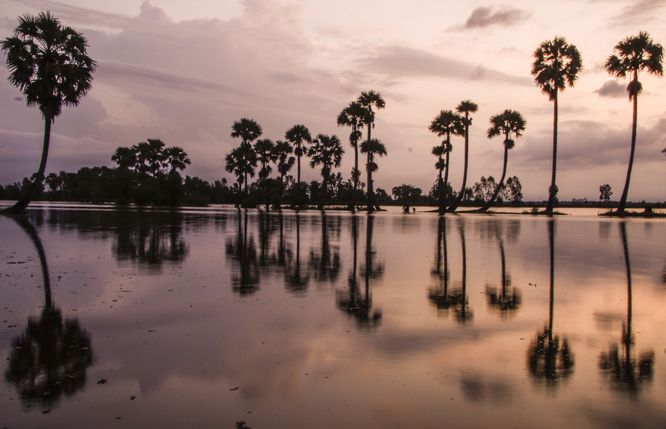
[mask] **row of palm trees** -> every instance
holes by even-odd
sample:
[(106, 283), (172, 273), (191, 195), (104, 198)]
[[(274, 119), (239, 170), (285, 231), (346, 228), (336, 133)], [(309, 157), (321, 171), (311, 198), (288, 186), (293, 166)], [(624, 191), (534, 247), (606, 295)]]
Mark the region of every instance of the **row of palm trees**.
[[(24, 210), (43, 181), (50, 143), (51, 125), (65, 106), (76, 106), (91, 88), (96, 62), (87, 55), (87, 40), (81, 33), (63, 25), (47, 11), (34, 15), (21, 16), (12, 36), (1, 41), (1, 48), (6, 54), (10, 82), (24, 93), (28, 106), (38, 105), (44, 119), (44, 140), (39, 168), (26, 192), (15, 205), (6, 211), (19, 212)], [(314, 139), (305, 125), (297, 125), (288, 130), (283, 141), (258, 140), (261, 135), (261, 127), (253, 120), (244, 118), (234, 124), (231, 136), (242, 139), (240, 145), (227, 155), (227, 171), (235, 173), (247, 196), (248, 176), (252, 177), (258, 161), (261, 165), (259, 180), (265, 183), (272, 170), (271, 163), (277, 163), (283, 195), (285, 174), (293, 167), (295, 154), (297, 164), (297, 188), (301, 189), (301, 157), (309, 156), (312, 167), (320, 165), (325, 189), (335, 166), (339, 166), (343, 150), (337, 137), (320, 134)], [(478, 106), (467, 99), (457, 106), (456, 111), (444, 110), (430, 123), (430, 130), (445, 139), (432, 152), (438, 159), (436, 166), (438, 172), (439, 212), (456, 211), (464, 194), (469, 160), (469, 128)], [(536, 84), (553, 104), (553, 147), (551, 180), (545, 214), (553, 214), (557, 191), (558, 101), (560, 92), (574, 85), (583, 67), (580, 52), (562, 36), (540, 43), (533, 56), (532, 73)], [(663, 76), (663, 47), (644, 32), (619, 41), (605, 63), (606, 71), (616, 78), (630, 78), (627, 90), (633, 109), (631, 147), (624, 187), (616, 213), (624, 216), (633, 166), (637, 135), (638, 95), (643, 91), (638, 72)], [(367, 206), (369, 213), (380, 208), (375, 204), (373, 174), (378, 168), (375, 158), (387, 155), (386, 147), (381, 141), (372, 138), (376, 113), (385, 107), (385, 101), (377, 91), (366, 91), (340, 112), (337, 119), (338, 125), (352, 127), (349, 139), (355, 155), (351, 181), (356, 195), (360, 188), (359, 147), (364, 127), (368, 137), (360, 144), (361, 152), (366, 153)], [(512, 136), (517, 137), (524, 131), (525, 121), (517, 111), (508, 110), (492, 117), (488, 137), (503, 135), (505, 149), (502, 179), (506, 171), (507, 151), (515, 145)], [(465, 160), (462, 187), (455, 200), (449, 202), (448, 177), (452, 134), (465, 137)], [(493, 197), (481, 210), (486, 212), (494, 201)], [(495, 198), (504, 183), (500, 180), (495, 193)], [(350, 207), (354, 210), (357, 202), (352, 200)]]

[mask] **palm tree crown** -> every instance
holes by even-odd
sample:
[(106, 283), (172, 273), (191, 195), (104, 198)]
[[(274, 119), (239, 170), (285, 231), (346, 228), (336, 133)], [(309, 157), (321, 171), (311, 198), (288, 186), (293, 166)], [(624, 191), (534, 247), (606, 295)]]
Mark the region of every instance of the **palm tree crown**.
[(555, 99), (558, 92), (565, 89), (567, 85), (573, 87), (579, 73), (583, 69), (581, 56), (576, 46), (568, 43), (564, 37), (555, 37), (553, 40), (545, 41), (535, 50), (532, 71), (537, 86), (547, 95), (551, 101)]
[(638, 71), (644, 70), (655, 75), (659, 76), (663, 75), (663, 48), (661, 44), (653, 42), (649, 34), (645, 32), (640, 32), (638, 36), (628, 37), (618, 43), (615, 47), (615, 53), (608, 58), (605, 64), (605, 67), (609, 74), (619, 78), (625, 78), (628, 74), (632, 79), (627, 88), (629, 98), (639, 95), (642, 90), (642, 86), (638, 79)]
[(52, 120), (61, 113), (62, 106), (76, 106), (91, 88), (96, 62), (87, 56), (87, 42), (84, 36), (71, 28), (62, 26), (59, 20), (47, 12), (42, 12), (35, 16), (25, 15), (18, 18), (19, 24), (14, 31), (14, 35), (2, 41), (2, 48), (7, 54), (6, 62), (10, 71), (9, 80), (25, 94), (28, 106), (38, 105), (45, 119)]
[(491, 138), (500, 135), (504, 135), (505, 137), (504, 143), (510, 150), (514, 145), (514, 141), (510, 138), (512, 133), (517, 137), (523, 136), (521, 132), (525, 130), (526, 122), (522, 115), (516, 111), (507, 109), (502, 114), (493, 115), (490, 119), (490, 126), (487, 132), (488, 138)]
[(270, 163), (275, 161), (277, 159), (277, 155), (274, 150), (275, 144), (269, 139), (260, 139), (255, 142), (254, 146), (254, 150), (256, 154), (257, 161), (261, 163), (261, 169), (258, 176), (262, 179), (266, 179), (270, 174), (272, 170)]
[(238, 121), (235, 121), (232, 126), (232, 130), (231, 137), (236, 138), (241, 138), (243, 143), (248, 144), (252, 142), (258, 138), (262, 135), (262, 128), (257, 122), (252, 119), (243, 118)]
[(448, 139), (452, 135), (462, 135), (464, 132), (463, 118), (459, 115), (450, 110), (442, 110), (430, 123), (429, 130), (439, 136), (447, 136)]
[(372, 139), (368, 141), (364, 141), (361, 145), (361, 152), (369, 154), (371, 158), (371, 160), (368, 166), (369, 170), (373, 172), (378, 171), (378, 165), (374, 161), (374, 155), (384, 156), (388, 154), (385, 145), (380, 140), (376, 139)]
[(318, 165), (322, 164), (322, 175), (327, 176), (329, 175), (333, 167), (338, 167), (340, 164), (344, 150), (337, 136), (333, 135), (331, 136), (320, 134), (313, 140), (312, 145), (309, 151), (311, 160), (310, 159), (310, 164), (313, 168)]
[(460, 102), (456, 108), (456, 112), (464, 116), (462, 117), (463, 121), (463, 125), (467, 126), (467, 127), (471, 126), (472, 122), (472, 118), (469, 117), (469, 114), (477, 112), (478, 108), (477, 104), (469, 100), (465, 100)]
[(307, 148), (304, 143), (311, 143), (312, 139), (311, 135), (308, 129), (305, 125), (296, 125), (291, 128), (285, 133), (285, 139), (295, 146), (294, 152), (299, 158), (307, 153)]
[(281, 140), (277, 140), (273, 149), (277, 162), (278, 172), (282, 175), (286, 175), (293, 166), (295, 162), (295, 157), (290, 155), (293, 153), (293, 148), (289, 142)]

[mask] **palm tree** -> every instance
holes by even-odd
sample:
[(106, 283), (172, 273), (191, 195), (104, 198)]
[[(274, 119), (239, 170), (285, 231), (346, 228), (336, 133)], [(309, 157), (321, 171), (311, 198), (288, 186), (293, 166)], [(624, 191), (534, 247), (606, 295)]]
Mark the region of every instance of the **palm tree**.
[(277, 161), (277, 155), (275, 152), (275, 145), (271, 139), (259, 139), (254, 144), (254, 150), (256, 154), (257, 160), (261, 165), (261, 168), (258, 175), (264, 196), (266, 209), (268, 212), (270, 198), (267, 180), (272, 171), (271, 163)]
[(638, 73), (643, 70), (658, 76), (663, 75), (663, 47), (659, 44), (653, 42), (649, 34), (641, 31), (638, 36), (628, 37), (618, 43), (614, 48), (615, 53), (608, 58), (605, 64), (606, 69), (612, 76), (623, 78), (630, 76), (631, 80), (627, 87), (629, 99), (633, 101), (633, 112), (631, 146), (629, 161), (624, 187), (616, 214), (622, 215), (625, 211), (635, 152), (637, 128), (637, 99), (642, 90), (642, 85), (638, 78)]
[[(446, 137), (441, 143), (441, 149), (433, 149), (433, 154), (438, 156), (438, 162), (436, 166), (439, 171), (438, 178), (439, 206), (439, 213), (445, 213), (447, 202), (446, 190), (448, 186), (448, 181), (450, 152), (452, 148), (451, 143), (451, 135), (462, 135), (464, 132), (463, 118), (450, 110), (442, 110), (430, 123), (429, 130), (440, 137), (444, 136)], [(442, 172), (445, 168), (445, 175), (442, 179)], [(442, 163), (442, 155), (447, 156)]]
[[(385, 108), (385, 102), (380, 93), (372, 90), (368, 91), (362, 92), (356, 101), (365, 109), (364, 116), (364, 120), (367, 130), (367, 138), (366, 143), (370, 144), (372, 139), (371, 132), (375, 125), (375, 113), (373, 108), (378, 110)], [(368, 200), (368, 212), (371, 212), (378, 208), (375, 204), (374, 197), (374, 192), (372, 176), (372, 172), (370, 166), (374, 163), (373, 159), (373, 152), (367, 152), (367, 184), (368, 188), (367, 192)]]
[(283, 195), (284, 195), (285, 179), (286, 174), (291, 170), (295, 162), (295, 157), (290, 155), (293, 153), (293, 148), (289, 142), (281, 140), (275, 142), (274, 150), (277, 163), (278, 172), (280, 173), (280, 207), (281, 207)]
[(295, 125), (285, 133), (285, 139), (294, 146), (294, 153), (297, 158), (297, 184), (301, 184), (301, 157), (307, 154), (307, 147), (306, 143), (312, 143), (312, 138), (308, 128), (304, 125)]
[[(246, 200), (248, 195), (248, 175), (254, 177), (254, 169), (256, 166), (256, 154), (251, 144), (262, 135), (262, 130), (260, 125), (252, 119), (243, 118), (238, 121), (235, 121), (232, 127), (231, 137), (241, 139), (241, 143), (238, 149), (237, 156), (240, 156), (240, 164), (243, 176), (244, 192)], [(227, 171), (231, 171), (227, 164)]]
[(569, 44), (564, 37), (556, 37), (552, 40), (545, 41), (535, 50), (532, 71), (536, 84), (549, 98), (554, 104), (552, 173), (548, 204), (544, 213), (552, 215), (557, 190), (556, 181), (558, 123), (558, 97), (559, 91), (564, 90), (566, 86), (573, 87), (579, 73), (583, 69), (581, 55), (575, 45)]
[(464, 166), (464, 173), (462, 185), (455, 201), (450, 205), (449, 210), (454, 211), (456, 210), (463, 198), (466, 186), (468, 169), (469, 149), (469, 128), (472, 124), (472, 119), (470, 116), (471, 113), (475, 113), (478, 109), (478, 105), (470, 100), (464, 100), (456, 107), (456, 111), (460, 114), (465, 116), (462, 118), (464, 129), (465, 143)]
[(516, 138), (521, 136), (523, 131), (525, 130), (526, 122), (519, 112), (507, 109), (502, 113), (491, 117), (490, 122), (491, 126), (488, 130), (488, 139), (500, 135), (504, 135), (504, 157), (502, 174), (499, 182), (493, 194), (479, 211), (487, 211), (492, 205), (503, 187), (504, 182), (506, 175), (508, 156), (508, 151), (514, 147), (515, 143), (510, 134), (514, 134)]
[(377, 139), (372, 139), (361, 143), (361, 152), (367, 154), (368, 161), (366, 166), (368, 181), (368, 202), (367, 209), (369, 213), (379, 208), (374, 203), (374, 195), (371, 190), (372, 173), (378, 170), (378, 165), (374, 160), (375, 154), (381, 157), (387, 155), (387, 151), (385, 145)]
[[(241, 204), (240, 196), (243, 192), (246, 199), (248, 193), (247, 189), (248, 175), (253, 177), (255, 173), (255, 169), (257, 161), (255, 152), (251, 145), (242, 145), (233, 149), (225, 158), (225, 170), (236, 175), (238, 183), (238, 190), (239, 200), (236, 207), (240, 208)], [(242, 189), (245, 184), (244, 191)]]
[(12, 207), (5, 210), (7, 212), (22, 212), (28, 206), (36, 189), (41, 188), (48, 156), (50, 142), (51, 126), (55, 119), (61, 112), (63, 106), (76, 106), (91, 88), (96, 62), (87, 56), (87, 42), (84, 36), (71, 28), (61, 25), (60, 21), (48, 12), (42, 12), (35, 16), (26, 14), (18, 18), (18, 25), (14, 31), (14, 35), (2, 40), (2, 49), (7, 54), (6, 62), (10, 72), (8, 80), (24, 93), (28, 106), (38, 105), (44, 119), (44, 133), (42, 153), (39, 168), (27, 190)]
[(322, 180), (322, 198), (319, 205), (320, 210), (324, 211), (324, 201), (326, 197), (330, 178), (334, 167), (339, 167), (344, 150), (339, 139), (334, 135), (331, 136), (320, 134), (313, 141), (309, 152), (311, 160), (310, 164), (314, 169), (318, 164), (322, 166), (321, 170)]
[(365, 116), (365, 109), (359, 102), (355, 101), (350, 103), (347, 107), (340, 112), (337, 119), (338, 126), (350, 126), (352, 130), (349, 137), (350, 144), (354, 149), (354, 167), (352, 171), (352, 179), (355, 191), (351, 201), (352, 211), (355, 211), (355, 201), (353, 200), (357, 191), (360, 177), (360, 171), (358, 167), (358, 142), (362, 136), (362, 132), (359, 129), (363, 127)]

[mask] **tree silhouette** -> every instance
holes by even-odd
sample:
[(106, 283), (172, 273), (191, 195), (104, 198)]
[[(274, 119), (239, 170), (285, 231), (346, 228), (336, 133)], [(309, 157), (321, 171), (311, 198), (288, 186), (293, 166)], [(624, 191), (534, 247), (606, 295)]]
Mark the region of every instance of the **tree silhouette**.
[(462, 120), (464, 128), (465, 145), (464, 164), (464, 172), (463, 179), (460, 190), (455, 201), (449, 206), (449, 211), (455, 211), (461, 202), (463, 198), (466, 188), (468, 168), (469, 152), (469, 128), (472, 124), (472, 119), (470, 116), (471, 113), (475, 113), (478, 109), (478, 105), (470, 100), (463, 100), (456, 108), (456, 112), (464, 116)]
[(13, 339), (5, 377), (7, 381), (15, 386), (21, 397), (22, 402), (28, 407), (37, 404), (46, 409), (53, 407), (63, 395), (71, 396), (85, 386), (87, 368), (93, 363), (93, 353), (90, 334), (83, 329), (77, 318), (63, 318), (61, 311), (56, 307), (52, 299), (49, 270), (43, 245), (34, 227), (26, 217), (19, 216), (14, 219), (29, 237), (38, 254), (42, 274), (44, 294), (44, 305), (39, 318), (29, 317), (27, 326), (23, 332)]
[(659, 76), (663, 76), (663, 48), (660, 44), (653, 42), (649, 34), (641, 31), (638, 36), (627, 37), (615, 46), (615, 53), (608, 58), (605, 64), (606, 71), (613, 76), (620, 78), (628, 77), (632, 78), (627, 87), (629, 98), (633, 103), (631, 147), (629, 160), (624, 187), (616, 213), (622, 215), (624, 214), (627, 200), (633, 165), (637, 133), (638, 96), (642, 91), (642, 85), (638, 78), (639, 71), (644, 71)]
[(361, 268), (361, 274), (364, 279), (365, 290), (360, 302), (360, 307), (358, 311), (355, 315), (357, 321), (360, 326), (368, 328), (372, 328), (379, 325), (383, 315), (380, 309), (373, 309), (371, 289), (371, 280), (375, 280), (383, 277), (384, 271), (384, 263), (375, 261), (376, 253), (372, 244), (373, 236), (374, 216), (366, 216), (366, 234), (365, 263)]
[(503, 141), (504, 149), (503, 166), (502, 175), (492, 196), (483, 206), (479, 211), (487, 211), (492, 205), (500, 192), (503, 188), (506, 175), (508, 156), (508, 151), (514, 147), (515, 143), (511, 138), (512, 133), (516, 138), (520, 137), (525, 129), (526, 122), (519, 112), (511, 110), (505, 110), (503, 113), (495, 115), (490, 118), (490, 127), (487, 133), (489, 138), (501, 135), (505, 136)]
[(309, 265), (317, 282), (334, 282), (339, 275), (341, 267), (340, 255), (337, 247), (333, 252), (331, 249), (329, 234), (329, 229), (328, 218), (322, 210), (321, 217), (321, 231), (320, 250), (318, 254), (313, 250), (310, 252)]
[(238, 180), (240, 194), (241, 190), (241, 186), (244, 186), (243, 192), (245, 201), (247, 204), (248, 190), (248, 175), (254, 177), (257, 160), (256, 152), (251, 144), (262, 135), (262, 131), (261, 127), (256, 121), (247, 118), (243, 118), (233, 123), (232, 128), (231, 137), (241, 139), (241, 144), (227, 155), (226, 160), (226, 171), (235, 174)]
[(280, 173), (280, 201), (279, 206), (281, 206), (285, 188), (285, 176), (292, 168), (295, 162), (295, 157), (291, 155), (293, 152), (293, 148), (290, 143), (286, 141), (279, 140), (275, 142), (274, 151), (277, 163), (278, 172)]
[[(385, 102), (380, 93), (370, 90), (371, 91), (362, 92), (356, 101), (365, 109), (364, 116), (364, 121), (367, 129), (366, 150), (361, 152), (367, 153), (367, 160), (366, 164), (367, 172), (367, 187), (368, 213), (378, 209), (378, 207), (375, 202), (374, 191), (374, 185), (372, 177), (372, 173), (376, 170), (376, 164), (374, 164), (374, 155), (375, 151), (370, 150), (372, 140), (371, 133), (375, 125), (375, 109), (379, 110), (385, 108)], [(386, 154), (385, 147), (383, 154)], [(373, 171), (373, 164), (375, 168)]]
[(532, 341), (528, 349), (528, 368), (531, 375), (534, 379), (545, 383), (548, 388), (556, 387), (560, 381), (571, 376), (574, 369), (574, 357), (566, 337), (561, 338), (553, 333), (554, 305), (555, 261), (555, 222), (551, 218), (548, 222), (549, 252), (550, 256), (550, 284), (548, 325), (544, 327), (543, 332), (537, 332), (536, 339)]
[(368, 211), (371, 212), (379, 209), (379, 206), (375, 202), (375, 196), (370, 185), (372, 173), (378, 170), (378, 165), (375, 161), (375, 155), (382, 157), (388, 154), (385, 145), (377, 139), (374, 138), (361, 143), (361, 152), (367, 154), (367, 162), (366, 167), (369, 185), (368, 186)]
[(339, 168), (344, 150), (338, 138), (334, 135), (331, 136), (320, 134), (313, 141), (309, 153), (311, 158), (310, 163), (311, 167), (315, 167), (321, 164), (322, 186), (322, 197), (319, 206), (320, 210), (324, 211), (325, 200), (329, 190), (329, 184), (334, 166)]
[(606, 377), (613, 389), (617, 389), (625, 392), (631, 396), (636, 396), (644, 384), (651, 382), (653, 377), (654, 357), (654, 351), (643, 352), (637, 358), (632, 349), (635, 342), (632, 330), (632, 277), (630, 257), (625, 222), (619, 224), (623, 250), (627, 282), (627, 314), (626, 323), (623, 323), (622, 330), (621, 346), (616, 343), (612, 344), (608, 352), (601, 353), (599, 360), (599, 368)]
[(350, 144), (354, 149), (354, 167), (351, 173), (354, 190), (352, 194), (351, 208), (352, 212), (355, 212), (356, 196), (359, 187), (360, 171), (358, 167), (359, 140), (362, 138), (362, 134), (361, 130), (364, 124), (365, 116), (366, 112), (364, 107), (357, 101), (352, 101), (346, 108), (342, 110), (338, 116), (337, 121), (338, 126), (349, 126), (352, 130), (349, 137)]
[[(312, 142), (312, 138), (309, 129), (304, 125), (295, 125), (285, 133), (285, 139), (293, 145), (294, 149), (294, 153), (297, 159), (297, 182), (298, 192), (301, 192), (301, 157), (308, 155), (308, 149), (307, 144)], [(299, 195), (299, 201), (300, 199), (300, 193)], [(300, 202), (296, 205), (300, 205)]]
[(462, 265), (462, 284), (461, 295), (458, 301), (458, 305), (456, 308), (456, 320), (460, 323), (464, 324), (470, 322), (473, 318), (473, 313), (469, 306), (466, 293), (467, 291), (467, 258), (465, 234), (465, 228), (464, 219), (459, 219), (459, 231), (461, 243)]
[(6, 62), (10, 72), (8, 80), (25, 95), (28, 106), (38, 105), (44, 119), (44, 133), (41, 159), (38, 170), (29, 186), (14, 205), (4, 211), (9, 212), (23, 212), (29, 204), (36, 190), (41, 188), (49, 152), (51, 127), (56, 117), (60, 115), (63, 106), (76, 106), (91, 88), (96, 64), (87, 54), (87, 42), (84, 36), (70, 27), (64, 26), (49, 12), (41, 12), (36, 15), (26, 14), (18, 18), (18, 24), (12, 36), (2, 40), (2, 49), (6, 54)]
[(460, 294), (455, 293), (450, 295), (449, 290), (449, 283), (450, 275), (448, 267), (447, 229), (446, 223), (447, 221), (445, 216), (439, 216), (437, 227), (437, 241), (435, 267), (431, 270), (431, 274), (436, 282), (436, 287), (429, 290), (429, 298), (434, 305), (440, 310), (447, 310), (456, 306), (459, 304)]
[(570, 44), (562, 37), (556, 37), (552, 40), (545, 41), (535, 50), (532, 71), (536, 84), (549, 98), (553, 103), (554, 112), (553, 125), (553, 150), (551, 184), (549, 190), (549, 198), (545, 213), (552, 214), (557, 191), (556, 180), (557, 156), (558, 126), (558, 94), (568, 86), (573, 87), (579, 73), (583, 69), (580, 53), (574, 45)]
[[(434, 147), (432, 153), (438, 157), (438, 161), (435, 165), (438, 171), (438, 189), (439, 211), (441, 215), (446, 211), (446, 207), (448, 203), (448, 194), (447, 196), (450, 154), (452, 149), (451, 140), (451, 135), (463, 135), (465, 131), (463, 118), (450, 110), (442, 110), (430, 123), (429, 130), (440, 137), (446, 136), (439, 146)], [(444, 178), (442, 176), (445, 169)], [(445, 155), (445, 159), (441, 158)]]
[(267, 182), (272, 170), (271, 164), (277, 160), (277, 154), (275, 150), (275, 145), (271, 139), (259, 139), (254, 144), (253, 148), (256, 154), (257, 160), (261, 165), (261, 168), (258, 174), (263, 195), (266, 211), (268, 211), (270, 202), (270, 189)]

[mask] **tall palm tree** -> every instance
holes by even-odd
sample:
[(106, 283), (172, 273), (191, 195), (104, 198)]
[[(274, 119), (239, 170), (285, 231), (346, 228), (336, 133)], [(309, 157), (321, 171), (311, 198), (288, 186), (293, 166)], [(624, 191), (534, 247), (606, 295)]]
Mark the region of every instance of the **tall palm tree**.
[[(354, 149), (354, 167), (352, 171), (352, 179), (355, 191), (352, 199), (354, 199), (355, 194), (358, 190), (358, 186), (361, 172), (358, 167), (358, 142), (362, 136), (362, 132), (359, 130), (363, 127), (365, 116), (365, 109), (359, 102), (355, 101), (350, 103), (347, 107), (342, 110), (338, 116), (337, 121), (338, 126), (350, 126), (352, 130), (349, 137), (350, 144)], [(355, 211), (355, 201), (351, 201), (352, 211)]]
[(232, 127), (231, 137), (241, 139), (241, 143), (238, 149), (237, 155), (241, 157), (241, 167), (243, 175), (244, 192), (246, 200), (248, 195), (248, 175), (254, 177), (254, 169), (256, 166), (256, 153), (251, 144), (262, 135), (262, 128), (254, 119), (243, 118), (238, 121), (235, 121)]
[[(375, 125), (375, 109), (379, 110), (385, 108), (385, 102), (380, 93), (373, 90), (362, 92), (356, 101), (365, 109), (364, 116), (364, 120), (367, 130), (367, 138), (366, 143), (370, 144), (372, 139), (371, 132)], [(367, 152), (367, 180), (368, 212), (374, 211), (377, 207), (374, 200), (374, 188), (370, 166), (374, 161), (372, 160), (373, 152)]]
[(556, 37), (552, 40), (545, 41), (535, 50), (532, 71), (536, 84), (544, 94), (548, 95), (550, 101), (553, 101), (554, 110), (553, 129), (553, 150), (551, 184), (549, 188), (549, 198), (545, 213), (552, 214), (557, 190), (556, 181), (557, 153), (558, 123), (558, 94), (568, 86), (573, 87), (579, 73), (583, 69), (581, 55), (575, 45), (568, 43), (564, 37)]
[(331, 177), (333, 168), (340, 166), (341, 161), (344, 150), (339, 139), (334, 135), (331, 136), (320, 134), (313, 141), (309, 151), (311, 160), (310, 164), (313, 168), (321, 164), (322, 186), (322, 197), (319, 206), (320, 210), (324, 211), (324, 203), (328, 191), (329, 181)]
[(437, 162), (435, 163), (435, 167), (438, 171), (437, 188), (439, 205), (439, 209), (440, 213), (444, 213), (445, 202), (444, 204), (445, 196), (444, 198), (445, 193), (443, 175), (443, 170), (447, 167), (447, 163), (444, 160), (444, 156), (450, 152), (452, 148), (450, 144), (443, 140), (441, 144), (433, 146), (432, 150), (432, 154), (437, 157)]
[[(375, 154), (381, 157), (387, 155), (387, 151), (385, 145), (377, 139), (372, 139), (361, 143), (361, 152), (367, 154), (367, 158), (368, 160), (366, 166), (368, 182), (370, 184), (372, 180), (372, 173), (378, 170), (378, 166), (375, 160)], [(368, 202), (367, 209), (369, 213), (378, 209), (374, 202), (374, 195), (371, 190), (371, 186), (368, 185)]]
[(451, 211), (455, 211), (461, 202), (463, 198), (465, 191), (467, 179), (469, 154), (469, 128), (472, 124), (472, 119), (470, 116), (471, 113), (475, 113), (478, 109), (478, 105), (470, 100), (461, 101), (456, 108), (457, 113), (465, 116), (462, 119), (464, 130), (465, 143), (464, 166), (464, 172), (462, 184), (459, 192), (455, 201), (450, 205), (449, 210)]
[[(433, 154), (438, 155), (440, 160), (436, 165), (439, 171), (438, 181), (439, 203), (439, 213), (445, 213), (447, 202), (446, 190), (448, 187), (449, 163), (451, 147), (451, 135), (463, 135), (464, 131), (463, 118), (450, 110), (442, 110), (430, 123), (429, 130), (440, 137), (446, 137), (441, 144), (442, 148), (436, 154), (434, 149)], [(444, 165), (441, 162), (441, 155), (445, 155)], [(445, 166), (445, 175), (442, 179), (442, 171)]]
[(295, 157), (291, 155), (293, 152), (293, 147), (288, 141), (279, 140), (275, 142), (274, 150), (276, 158), (278, 171), (280, 174), (280, 206), (281, 206), (284, 193), (285, 183), (285, 176), (291, 169), (295, 162)]
[(297, 158), (297, 184), (301, 184), (301, 157), (307, 154), (307, 147), (306, 143), (312, 143), (312, 138), (308, 128), (304, 125), (295, 125), (285, 133), (285, 139), (294, 146), (294, 153)]
[(638, 96), (642, 90), (642, 85), (638, 78), (638, 73), (643, 70), (658, 76), (663, 76), (663, 48), (661, 44), (653, 42), (649, 34), (641, 31), (638, 36), (628, 37), (618, 43), (614, 48), (615, 53), (606, 60), (605, 67), (609, 74), (616, 77), (623, 78), (630, 76), (631, 80), (627, 87), (629, 98), (633, 103), (632, 133), (630, 154), (625, 183), (616, 214), (624, 214), (630, 182), (635, 152), (637, 129), (637, 107)]
[(516, 138), (522, 136), (522, 131), (525, 131), (526, 122), (519, 112), (507, 109), (502, 113), (491, 117), (490, 122), (491, 126), (488, 130), (488, 139), (500, 135), (504, 135), (504, 157), (502, 174), (499, 182), (493, 194), (479, 211), (487, 211), (492, 205), (503, 187), (506, 174), (508, 158), (508, 151), (514, 147), (515, 143), (511, 137), (513, 133)]
[(277, 159), (277, 155), (275, 151), (275, 143), (269, 139), (258, 139), (254, 144), (254, 150), (257, 157), (257, 161), (261, 164), (261, 168), (258, 174), (263, 193), (266, 210), (268, 212), (270, 196), (267, 181), (272, 171), (271, 163), (275, 162)]
[(42, 152), (39, 168), (27, 190), (7, 212), (22, 212), (28, 206), (36, 189), (40, 188), (44, 178), (50, 143), (51, 126), (55, 119), (61, 112), (63, 106), (76, 106), (91, 88), (96, 62), (87, 55), (87, 42), (84, 36), (70, 27), (64, 26), (48, 12), (42, 12), (37, 15), (24, 15), (18, 18), (18, 25), (15, 29), (13, 36), (4, 39), (1, 46), (6, 55), (6, 63), (10, 72), (8, 80), (24, 93), (28, 106), (38, 105), (44, 119), (44, 132)]

